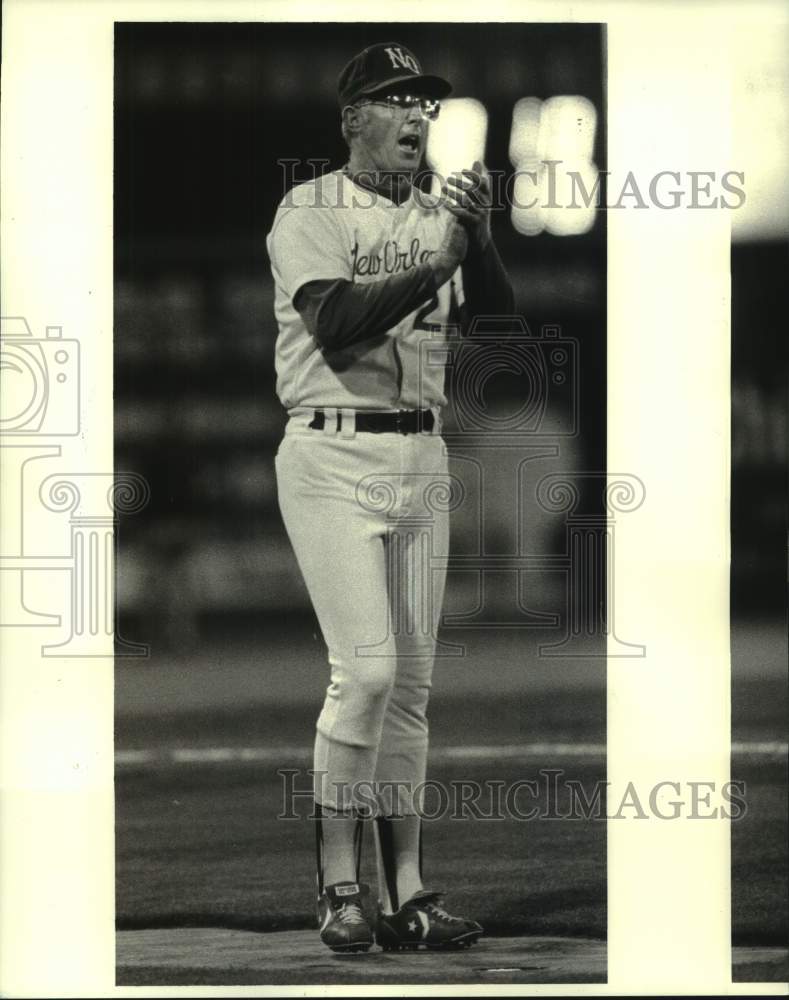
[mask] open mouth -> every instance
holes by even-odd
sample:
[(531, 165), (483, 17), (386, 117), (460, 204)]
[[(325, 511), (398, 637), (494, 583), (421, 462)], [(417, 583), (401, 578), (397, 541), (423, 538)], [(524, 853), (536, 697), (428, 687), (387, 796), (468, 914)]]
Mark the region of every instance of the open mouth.
[(420, 141), (418, 134), (405, 134), (398, 139), (398, 145), (400, 149), (411, 154), (414, 154), (419, 151)]

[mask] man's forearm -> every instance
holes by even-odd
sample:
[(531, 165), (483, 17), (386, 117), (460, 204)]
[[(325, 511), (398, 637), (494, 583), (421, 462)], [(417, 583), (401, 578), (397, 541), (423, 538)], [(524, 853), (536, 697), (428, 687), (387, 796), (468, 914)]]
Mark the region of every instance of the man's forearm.
[(294, 298), (294, 304), (311, 334), (324, 350), (337, 350), (382, 335), (420, 306), (430, 301), (436, 292), (436, 283), (431, 267), (426, 264), (375, 282), (359, 284), (342, 279), (311, 281), (301, 287)]
[(465, 303), (465, 312), (469, 322), (476, 316), (485, 315), (512, 315), (515, 307), (514, 295), (511, 283), (493, 241), (490, 239), (484, 251), (470, 245), (467, 256), (462, 265), (462, 274)]

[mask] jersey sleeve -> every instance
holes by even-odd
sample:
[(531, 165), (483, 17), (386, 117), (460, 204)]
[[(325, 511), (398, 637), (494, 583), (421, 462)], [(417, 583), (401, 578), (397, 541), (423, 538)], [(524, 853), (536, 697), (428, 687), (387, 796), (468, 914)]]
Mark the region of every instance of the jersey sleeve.
[(461, 308), (465, 303), (465, 296), (463, 287), (462, 268), (459, 266), (452, 277), (452, 287), (456, 305)]
[(467, 322), (471, 323), (476, 317), (487, 316), (511, 317), (515, 307), (513, 288), (494, 243), (491, 239), (483, 251), (471, 246), (461, 266), (463, 301)]
[(297, 292), (305, 283), (316, 280), (352, 279), (350, 254), (343, 244), (341, 227), (333, 217), (330, 210), (321, 206), (303, 205), (280, 209), (269, 239), (269, 253), (272, 265), (292, 303)]
[(340, 280), (311, 282), (302, 286), (294, 299), (294, 305), (302, 317), (307, 327), (324, 350), (342, 349), (355, 343), (382, 335), (393, 328), (418, 307), (430, 301), (436, 294), (435, 280), (429, 264), (422, 264), (411, 270), (391, 275), (381, 280), (363, 284), (355, 284)]

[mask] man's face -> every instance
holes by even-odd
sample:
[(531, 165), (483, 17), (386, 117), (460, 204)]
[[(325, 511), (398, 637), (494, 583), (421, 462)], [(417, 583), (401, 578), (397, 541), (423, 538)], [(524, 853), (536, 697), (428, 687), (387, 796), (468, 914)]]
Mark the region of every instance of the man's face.
[(427, 139), (428, 123), (422, 116), (418, 106), (408, 110), (389, 106), (383, 103), (365, 103), (362, 108), (363, 122), (359, 137), (359, 143), (372, 168), (378, 171), (388, 171), (409, 172), (417, 170), (424, 154)]

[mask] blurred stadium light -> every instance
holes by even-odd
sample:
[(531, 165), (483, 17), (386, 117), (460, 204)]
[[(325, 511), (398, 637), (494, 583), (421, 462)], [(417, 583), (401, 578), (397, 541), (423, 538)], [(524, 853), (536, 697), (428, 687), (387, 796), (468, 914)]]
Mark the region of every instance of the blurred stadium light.
[(435, 195), (439, 194), (442, 181), (454, 172), (470, 168), (475, 160), (484, 161), (488, 123), (488, 113), (480, 101), (468, 98), (442, 101), (441, 113), (438, 119), (430, 124), (426, 154), (429, 166), (436, 172), (432, 190)]
[(542, 103), (537, 97), (527, 97), (517, 101), (514, 107), (509, 146), (509, 158), (517, 173), (513, 188), (513, 205), (510, 218), (515, 229), (524, 235), (536, 235), (545, 229), (539, 204), (539, 185), (533, 183), (532, 176), (539, 176), (541, 168), (538, 146)]
[(733, 83), (732, 88), (733, 134), (732, 168), (745, 174), (746, 203), (732, 213), (732, 230), (735, 241), (789, 237), (789, 66), (787, 33), (770, 29), (762, 23), (739, 24), (733, 48)]
[(544, 230), (556, 236), (582, 235), (592, 229), (596, 216), (595, 186), (598, 180), (598, 171), (593, 161), (597, 116), (593, 103), (583, 96), (561, 95), (542, 101), (532, 97), (519, 99), (514, 106), (509, 148), (510, 161), (519, 173), (515, 182), (511, 221), (516, 230), (525, 235), (536, 235)]

